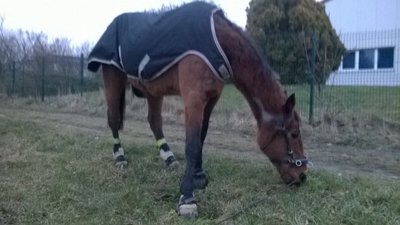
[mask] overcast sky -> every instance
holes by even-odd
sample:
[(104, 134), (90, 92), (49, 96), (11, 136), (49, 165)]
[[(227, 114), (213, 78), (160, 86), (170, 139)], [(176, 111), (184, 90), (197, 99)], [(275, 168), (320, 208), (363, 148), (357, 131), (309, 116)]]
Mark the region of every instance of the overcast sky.
[[(4, 22), (3, 26), (8, 29), (21, 29), (25, 30), (46, 33), (50, 38), (61, 37), (66, 37), (76, 44), (80, 44), (88, 40), (91, 43), (95, 43), (115, 16), (125, 12), (141, 11), (151, 9), (157, 9), (164, 5), (179, 5), (184, 2), (190, 2), (193, 0), (0, 0), (0, 16), (4, 18)], [(245, 10), (251, 0), (213, 0), (213, 2), (222, 8), (230, 19), (238, 25), (244, 28), (246, 23), (246, 14)]]

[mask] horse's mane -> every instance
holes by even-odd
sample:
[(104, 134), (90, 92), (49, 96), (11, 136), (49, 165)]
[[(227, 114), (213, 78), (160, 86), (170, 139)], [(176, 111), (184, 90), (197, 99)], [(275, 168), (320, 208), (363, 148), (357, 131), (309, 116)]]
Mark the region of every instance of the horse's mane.
[(279, 79), (279, 75), (273, 70), (266, 60), (266, 57), (262, 50), (260, 46), (249, 33), (231, 21), (227, 18), (226, 17), (223, 12), (217, 14), (221, 16), (221, 18), (227, 22), (227, 24), (245, 40), (252, 50), (252, 51), (256, 53), (256, 56), (262, 66), (264, 72), (263, 74), (269, 78), (275, 79)]
[(213, 2), (209, 2), (205, 0), (193, 0), (190, 2), (185, 2), (178, 4), (168, 3), (170, 4), (162, 4), (162, 6), (158, 8), (148, 9), (150, 10), (144, 10), (143, 13), (161, 14), (167, 13), (171, 11), (186, 5), (195, 2), (203, 2), (214, 6), (217, 7)]

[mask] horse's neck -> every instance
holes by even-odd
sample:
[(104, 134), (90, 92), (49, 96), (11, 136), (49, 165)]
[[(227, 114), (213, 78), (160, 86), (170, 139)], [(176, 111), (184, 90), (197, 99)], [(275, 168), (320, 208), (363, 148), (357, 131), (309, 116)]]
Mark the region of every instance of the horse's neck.
[(259, 126), (263, 123), (267, 123), (270, 122), (277, 116), (281, 113), (281, 107), (283, 106), (285, 98), (283, 91), (277, 79), (267, 77), (268, 74), (259, 73), (255, 72), (252, 68), (257, 68), (257, 64), (252, 67), (240, 66), (240, 64), (232, 63), (233, 67), (239, 67), (235, 70), (239, 72), (235, 75), (234, 83), (237, 88), (244, 96), (249, 104), (257, 122)]
[(285, 100), (285, 95), (273, 71), (268, 67), (264, 65), (263, 60), (258, 52), (240, 30), (228, 21), (221, 18), (216, 18), (217, 33), (219, 40), (222, 40), (221, 45), (230, 61), (233, 71), (234, 76), (232, 80), (236, 87), (240, 90), (247, 100), (259, 125), (264, 121), (268, 121), (281, 112), (281, 108)]

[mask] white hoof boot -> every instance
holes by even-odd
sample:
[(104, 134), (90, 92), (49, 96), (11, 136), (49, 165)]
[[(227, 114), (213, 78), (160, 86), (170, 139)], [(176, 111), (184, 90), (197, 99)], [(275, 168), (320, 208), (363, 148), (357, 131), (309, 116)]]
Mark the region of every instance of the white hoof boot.
[(115, 161), (115, 166), (120, 169), (123, 169), (127, 164), (127, 159), (125, 155), (124, 156), (124, 151), (122, 147), (119, 147), (117, 151), (113, 151), (113, 157)]
[(197, 205), (194, 200), (194, 197), (186, 200), (183, 202), (182, 203), (183, 196), (181, 196), (179, 202), (178, 211), (178, 215), (183, 217), (187, 219), (194, 219), (198, 217), (198, 214)]
[(172, 151), (171, 150), (165, 151), (161, 149), (160, 152), (160, 157), (164, 160), (166, 167), (170, 168), (174, 168), (179, 166), (179, 162), (176, 159)]
[(194, 219), (198, 217), (198, 214), (197, 207), (196, 203), (191, 203), (193, 204), (183, 204), (179, 206), (178, 211), (178, 215), (183, 217), (187, 219)]

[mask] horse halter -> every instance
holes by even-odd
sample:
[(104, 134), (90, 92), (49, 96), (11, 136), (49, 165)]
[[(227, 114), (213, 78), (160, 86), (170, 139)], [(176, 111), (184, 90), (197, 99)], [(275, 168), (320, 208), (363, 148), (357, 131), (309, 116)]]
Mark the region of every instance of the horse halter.
[(284, 126), (283, 126), (279, 128), (278, 128), (271, 140), (268, 144), (261, 148), (262, 150), (263, 151), (271, 145), (274, 140), (275, 140), (279, 133), (283, 133), (287, 148), (287, 152), (288, 158), (287, 163), (291, 165), (296, 165), (294, 166), (300, 167), (309, 163), (309, 159), (308, 161), (307, 157), (303, 158), (296, 158), (294, 157), (294, 153), (291, 147), (290, 146), (288, 138), (288, 133)]

